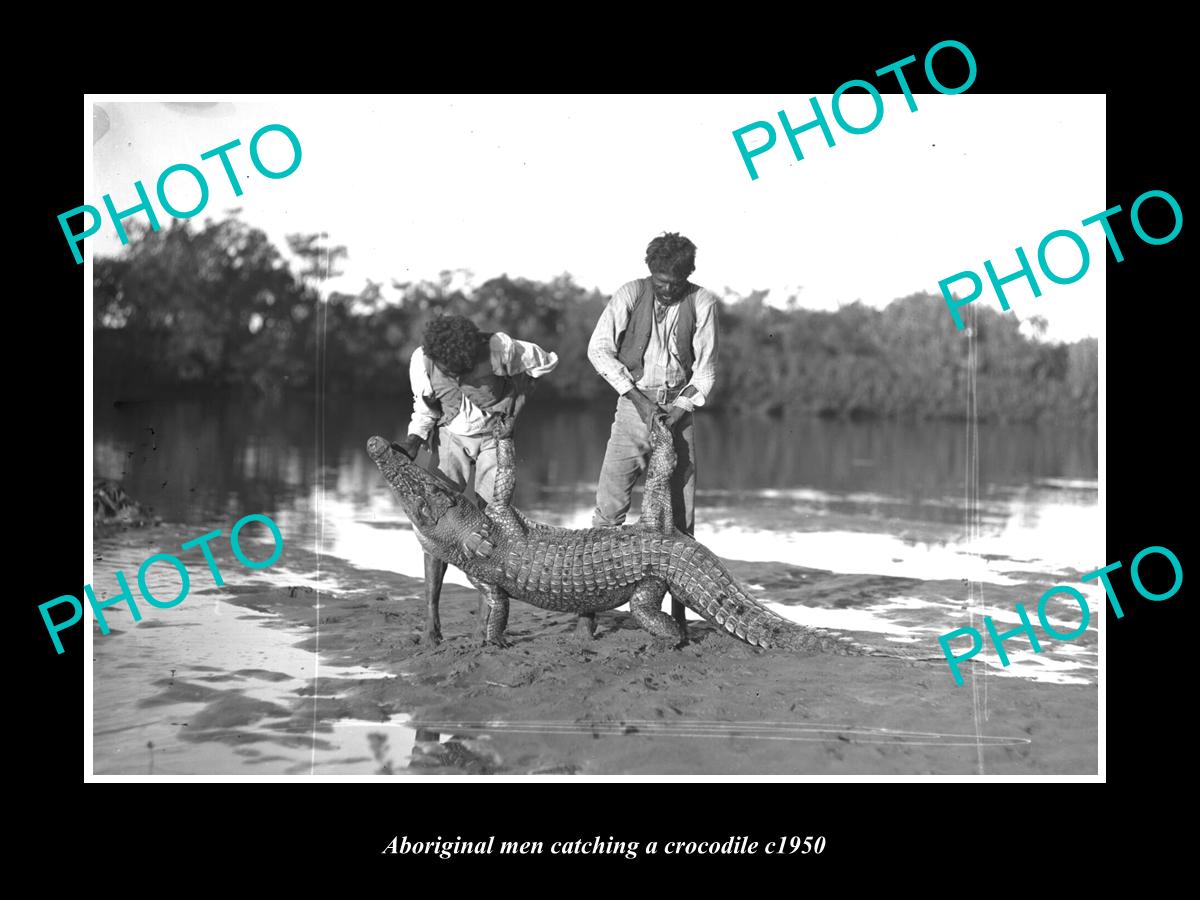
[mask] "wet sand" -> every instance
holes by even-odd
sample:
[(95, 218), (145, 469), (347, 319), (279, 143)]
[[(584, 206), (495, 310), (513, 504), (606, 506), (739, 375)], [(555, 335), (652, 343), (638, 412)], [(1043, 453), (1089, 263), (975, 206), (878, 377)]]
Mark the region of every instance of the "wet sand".
[[(412, 711), (413, 723), (442, 737), (453, 736), (459, 748), (430, 747), (414, 764), (436, 771), (525, 773), (547, 771), (595, 774), (971, 774), (978, 771), (980, 753), (987, 774), (1096, 773), (1095, 687), (1047, 684), (1013, 678), (990, 679), (987, 721), (981, 721), (982, 751), (976, 746), (971, 685), (955, 688), (944, 664), (756, 650), (701, 622), (690, 625), (692, 644), (677, 652), (656, 643), (622, 610), (598, 616), (597, 640), (581, 646), (570, 617), (515, 604), (509, 627), (510, 649), (480, 648), (475, 638), (475, 599), (465, 589), (448, 588), (442, 604), (444, 644), (428, 649), (416, 643), (422, 620), (416, 583), (394, 593), (366, 592), (322, 598), (321, 649), (337, 662), (364, 664), (403, 675), (397, 680), (365, 682), (350, 692), (381, 706)], [(277, 611), (295, 622), (312, 621), (314, 593), (273, 591), (240, 600)]]
[[(122, 683), (105, 677), (140, 661), (129, 635), (96, 636), (96, 772), (146, 772), (141, 732), (127, 748), (139, 752), (136, 766), (114, 765), (123, 748), (98, 736), (123, 733), (131, 704), (146, 727), (152, 720), (160, 744), (179, 748), (174, 773), (195, 772), (194, 747), (211, 749), (201, 770), (242, 775), (379, 773), (413, 775), (463, 774), (708, 775), (1089, 775), (1097, 772), (1097, 691), (1095, 683), (1057, 684), (966, 666), (967, 683), (956, 688), (945, 663), (756, 650), (701, 621), (690, 622), (690, 645), (673, 651), (637, 627), (626, 609), (599, 614), (596, 640), (579, 644), (572, 617), (513, 601), (506, 649), (478, 646), (474, 591), (448, 583), (442, 593), (443, 644), (433, 649), (418, 642), (424, 615), (420, 580), (323, 557), (318, 565), (343, 588), (336, 593), (316, 592), (312, 554), (292, 545), (288, 565), (253, 577), (217, 552), (228, 582), (169, 610), (153, 610), (141, 624), (113, 622), (152, 642), (154, 629), (175, 626), (198, 646), (243, 635), (257, 648), (270, 634), (279, 651), (238, 652), (212, 666), (181, 646), (170, 676), (140, 679), (137, 698), (102, 696)], [(816, 608), (877, 604), (899, 596), (936, 601), (962, 590), (958, 583), (831, 573), (787, 564), (733, 561), (730, 569), (766, 599)], [(166, 527), (98, 537), (96, 552), (126, 567), (139, 554), (200, 532)], [(229, 637), (181, 626), (210, 605), (241, 608), (224, 619)], [(989, 604), (1029, 603), (1034, 585), (989, 586)], [(888, 646), (880, 632), (849, 632), (865, 643)], [(1055, 642), (1060, 650), (1096, 649), (1093, 628), (1077, 648)], [(1009, 649), (1014, 658), (1032, 653), (1015, 642)]]

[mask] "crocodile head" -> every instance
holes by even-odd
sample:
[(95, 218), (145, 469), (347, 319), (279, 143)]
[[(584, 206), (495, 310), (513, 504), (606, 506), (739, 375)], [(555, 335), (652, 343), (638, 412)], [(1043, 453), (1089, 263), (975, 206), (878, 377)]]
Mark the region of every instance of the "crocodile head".
[(424, 539), (438, 546), (458, 543), (464, 534), (479, 526), (484, 519), (482, 512), (448, 481), (418, 465), (399, 448), (382, 437), (374, 436), (367, 441), (367, 451), (382, 473), (416, 529)]

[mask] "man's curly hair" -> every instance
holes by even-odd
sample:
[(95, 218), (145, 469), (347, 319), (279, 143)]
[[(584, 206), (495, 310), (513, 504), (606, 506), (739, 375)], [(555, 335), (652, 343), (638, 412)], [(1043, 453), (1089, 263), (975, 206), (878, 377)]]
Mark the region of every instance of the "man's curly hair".
[(480, 340), (479, 328), (465, 316), (439, 314), (427, 322), (424, 330), (422, 347), (424, 354), (450, 376), (462, 376), (475, 366)]
[(689, 239), (678, 233), (666, 233), (651, 240), (647, 247), (645, 261), (651, 273), (663, 273), (678, 277), (686, 278), (694, 271), (696, 247)]

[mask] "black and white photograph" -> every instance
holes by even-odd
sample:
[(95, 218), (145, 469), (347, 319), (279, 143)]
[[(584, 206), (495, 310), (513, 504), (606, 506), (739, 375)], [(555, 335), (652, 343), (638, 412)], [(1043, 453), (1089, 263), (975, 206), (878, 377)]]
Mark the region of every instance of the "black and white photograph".
[[(83, 207), (62, 218), (64, 258), (78, 254), (92, 321), (84, 372), (93, 507), (87, 593), (43, 608), (47, 645), (82, 629), (88, 666), (86, 780), (511, 779), (1053, 777), (1103, 781), (1102, 626), (1107, 612), (1103, 452), (1105, 381), (1120, 377), (1121, 359), (1105, 355), (1106, 264), (1124, 248), (1165, 242), (1178, 201), (1151, 181), (1112, 212), (1106, 189), (1106, 95), (977, 93), (968, 46), (916, 46), (899, 80), (889, 58), (848, 60), (845, 81), (886, 70), (839, 93), (627, 94), (86, 95), (90, 150)], [(1147, 592), (1166, 594), (1177, 558), (1155, 551), (1139, 561)]]

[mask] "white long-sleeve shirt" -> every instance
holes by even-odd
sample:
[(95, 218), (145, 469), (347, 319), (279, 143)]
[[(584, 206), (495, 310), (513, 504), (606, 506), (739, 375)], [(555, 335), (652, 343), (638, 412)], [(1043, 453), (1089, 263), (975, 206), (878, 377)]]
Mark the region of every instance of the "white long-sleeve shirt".
[[(642, 376), (636, 384), (627, 368), (617, 358), (618, 338), (627, 326), (638, 295), (639, 282), (635, 280), (625, 284), (614, 294), (600, 316), (589, 343), (588, 357), (594, 368), (620, 394), (624, 394), (634, 387), (676, 387), (662, 382), (683, 378), (675, 332), (679, 303), (670, 307), (660, 326), (652, 320), (652, 331), (644, 359)], [(694, 355), (692, 377), (672, 404), (688, 410), (704, 405), (715, 384), (715, 366), (718, 348), (717, 295), (700, 287), (695, 294), (695, 330), (692, 341)], [(666, 348), (661, 341), (661, 335), (670, 335)]]
[[(523, 372), (534, 378), (539, 378), (553, 371), (558, 363), (557, 353), (546, 351), (534, 343), (516, 340), (500, 331), (490, 336), (489, 345), (493, 374), (509, 377)], [(409, 377), (413, 392), (413, 412), (407, 433), (427, 439), (440, 418), (440, 413), (425, 402), (424, 397), (434, 394), (426, 368), (425, 356), (420, 345), (411, 356)], [(485, 413), (464, 394), (459, 413), (446, 427), (455, 434), (470, 436), (485, 433), (490, 427)]]

